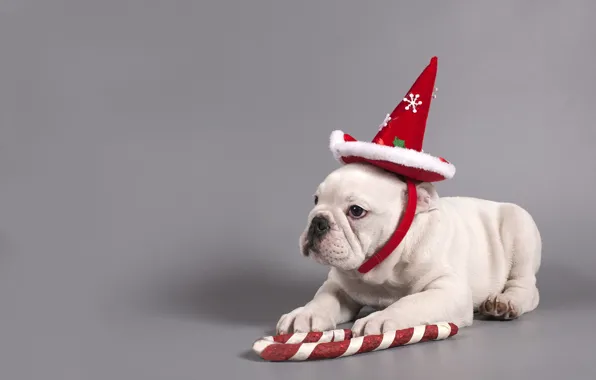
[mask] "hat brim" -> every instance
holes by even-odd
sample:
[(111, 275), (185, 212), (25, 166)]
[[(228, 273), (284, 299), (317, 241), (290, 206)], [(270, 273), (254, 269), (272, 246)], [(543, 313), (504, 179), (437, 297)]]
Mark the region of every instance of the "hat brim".
[(398, 147), (391, 147), (373, 143), (358, 141), (338, 129), (331, 134), (330, 141), (330, 148), (336, 160), (342, 163), (346, 164), (358, 162), (365, 162), (380, 167), (384, 169), (419, 181), (428, 182), (435, 182), (452, 178), (455, 174), (455, 166), (446, 160), (425, 153), (410, 149)]

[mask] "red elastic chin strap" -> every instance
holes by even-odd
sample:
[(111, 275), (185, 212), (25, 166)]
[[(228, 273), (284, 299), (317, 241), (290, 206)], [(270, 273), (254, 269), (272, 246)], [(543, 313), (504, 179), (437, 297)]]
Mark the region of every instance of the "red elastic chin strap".
[(376, 253), (364, 262), (357, 270), (361, 273), (366, 273), (382, 262), (384, 260), (394, 251), (401, 242), (407, 233), (413, 221), (416, 209), (417, 201), (417, 196), (415, 184), (411, 180), (407, 179), (407, 204), (402, 218), (393, 234), (387, 243)]

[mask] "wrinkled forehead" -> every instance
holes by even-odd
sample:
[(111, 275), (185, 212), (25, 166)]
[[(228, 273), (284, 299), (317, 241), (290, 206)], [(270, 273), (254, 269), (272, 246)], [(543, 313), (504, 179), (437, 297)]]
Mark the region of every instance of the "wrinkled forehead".
[(351, 170), (339, 170), (332, 173), (318, 186), (316, 194), (321, 198), (329, 200), (343, 200), (350, 201), (355, 198), (362, 197), (383, 200), (387, 197), (396, 197), (405, 189), (405, 185), (399, 179), (390, 175), (386, 175), (375, 171)]

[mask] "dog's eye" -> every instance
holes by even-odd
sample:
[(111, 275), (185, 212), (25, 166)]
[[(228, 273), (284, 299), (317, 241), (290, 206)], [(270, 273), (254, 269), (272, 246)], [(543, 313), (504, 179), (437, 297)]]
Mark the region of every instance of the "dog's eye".
[(314, 204), (317, 205), (318, 203), (318, 196), (315, 195), (314, 198)]
[(366, 211), (361, 207), (356, 205), (354, 205), (350, 207), (348, 211), (349, 216), (350, 216), (357, 219), (360, 218), (361, 218), (366, 215)]

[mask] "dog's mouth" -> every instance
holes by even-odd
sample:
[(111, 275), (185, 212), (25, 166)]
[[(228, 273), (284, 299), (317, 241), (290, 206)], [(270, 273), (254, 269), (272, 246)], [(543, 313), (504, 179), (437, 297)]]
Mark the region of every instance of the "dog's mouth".
[(312, 240), (307, 240), (304, 245), (302, 251), (303, 255), (307, 257), (310, 256), (311, 252), (313, 253), (317, 253), (318, 251), (315, 247), (315, 246)]
[(302, 252), (304, 256), (308, 257), (312, 255), (320, 255), (320, 249), (321, 239), (315, 238), (307, 238), (303, 246)]

